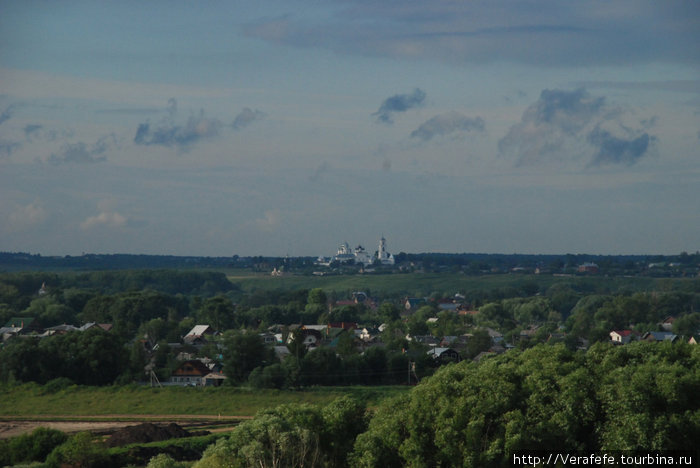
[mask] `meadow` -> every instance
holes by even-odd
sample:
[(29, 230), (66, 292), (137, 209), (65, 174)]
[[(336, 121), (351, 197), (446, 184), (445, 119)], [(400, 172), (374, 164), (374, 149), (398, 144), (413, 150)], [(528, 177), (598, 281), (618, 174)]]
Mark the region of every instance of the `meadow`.
[(273, 277), (268, 274), (252, 274), (248, 272), (235, 271), (227, 273), (227, 278), (245, 293), (270, 290), (288, 291), (304, 289), (321, 288), (326, 292), (345, 293), (355, 291), (364, 291), (380, 297), (412, 296), (419, 297), (428, 296), (434, 293), (452, 294), (476, 291), (489, 292), (510, 289), (519, 289), (525, 286), (544, 292), (554, 284), (567, 284), (580, 291), (605, 293), (623, 290), (636, 291), (681, 289), (689, 280), (681, 279), (665, 279), (646, 277), (567, 276), (524, 274), (519, 273), (507, 274), (468, 275), (453, 272), (338, 275), (315, 276), (291, 275)]
[(130, 385), (124, 386), (91, 387), (73, 385), (54, 391), (33, 383), (18, 385), (2, 385), (0, 391), (3, 396), (0, 400), (0, 419), (63, 417), (96, 417), (109, 418), (115, 415), (198, 415), (236, 417), (251, 417), (261, 410), (289, 403), (306, 403), (324, 405), (344, 395), (352, 396), (368, 406), (374, 406), (389, 397), (408, 392), (411, 387), (393, 386), (314, 387), (301, 390), (267, 390), (227, 387), (208, 388), (196, 387), (154, 387)]

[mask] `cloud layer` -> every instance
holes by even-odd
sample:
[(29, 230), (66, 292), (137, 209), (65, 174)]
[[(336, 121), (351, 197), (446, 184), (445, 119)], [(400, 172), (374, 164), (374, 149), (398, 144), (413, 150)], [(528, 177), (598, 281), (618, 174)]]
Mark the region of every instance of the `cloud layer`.
[(509, 61), (541, 65), (565, 65), (667, 62), (696, 62), (700, 56), (700, 49), (688, 45), (700, 43), (700, 32), (696, 23), (700, 8), (695, 2), (641, 0), (622, 0), (612, 3), (600, 0), (584, 2), (562, 2), (555, 0), (544, 0), (537, 2), (515, 2), (504, 0), (484, 2), (456, 2), (449, 0), (388, 0), (380, 3), (363, 0), (349, 0), (325, 17), (305, 18), (295, 15), (266, 19), (247, 26), (246, 34), (272, 42), (306, 48), (323, 47), (345, 54), (369, 55), (416, 59), (442, 60), (451, 63), (480, 63), (494, 61)]

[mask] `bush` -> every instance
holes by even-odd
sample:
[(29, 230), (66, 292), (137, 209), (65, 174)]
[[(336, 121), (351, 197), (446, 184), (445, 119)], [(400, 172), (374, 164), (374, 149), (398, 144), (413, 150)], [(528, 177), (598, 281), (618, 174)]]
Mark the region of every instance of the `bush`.
[(286, 374), (284, 369), (281, 364), (276, 363), (269, 366), (255, 368), (251, 373), (249, 377), (249, 384), (254, 388), (273, 388), (280, 389), (284, 386), (286, 378)]
[(46, 466), (50, 468), (58, 468), (65, 465), (85, 467), (100, 467), (109, 465), (109, 457), (105, 449), (93, 440), (93, 436), (88, 432), (81, 432), (70, 438), (63, 444), (55, 448), (49, 455), (46, 460)]
[(67, 435), (60, 431), (47, 428), (37, 428), (31, 433), (0, 442), (0, 466), (13, 465), (26, 462), (43, 462), (52, 451), (56, 447), (64, 443), (68, 439)]
[(73, 382), (71, 379), (64, 377), (60, 377), (49, 381), (43, 386), (43, 391), (47, 394), (51, 394), (56, 393), (69, 387), (75, 384)]
[(189, 465), (187, 463), (179, 462), (175, 460), (167, 454), (162, 453), (151, 458), (146, 468), (184, 468)]

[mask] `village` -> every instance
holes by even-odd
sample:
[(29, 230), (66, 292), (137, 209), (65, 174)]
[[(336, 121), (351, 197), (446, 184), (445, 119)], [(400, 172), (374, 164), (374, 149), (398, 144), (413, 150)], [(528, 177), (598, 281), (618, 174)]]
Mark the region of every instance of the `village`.
[[(387, 352), (399, 354), (405, 358), (406, 370), (384, 365), (378, 369), (387, 375), (375, 381), (415, 384), (442, 365), (468, 360), (476, 362), (516, 349), (525, 349), (539, 343), (549, 344), (564, 343), (572, 349), (585, 350), (591, 345), (590, 337), (573, 335), (564, 324), (551, 321), (551, 315), (544, 320), (522, 321), (503, 328), (490, 316), (493, 303), (482, 307), (483, 313), (460, 294), (449, 297), (406, 297), (395, 303), (381, 302), (362, 291), (355, 291), (346, 299), (329, 300), (323, 291), (314, 291), (324, 303), (315, 305), (323, 311), (316, 323), (280, 323), (244, 332), (255, 336), (274, 359), (266, 359), (261, 356), (251, 359), (264, 367), (283, 363), (294, 352), (302, 349), (305, 356), (320, 350), (329, 352), (342, 362), (351, 356), (362, 356), (369, 350), (382, 350), (384, 360), (389, 361)], [(224, 365), (226, 352), (225, 334), (239, 331), (218, 329), (210, 324), (195, 324), (175, 342), (165, 342), (147, 334), (132, 339), (127, 346), (139, 348), (144, 357), (143, 375), (137, 380), (146, 385), (219, 386), (227, 379)], [(80, 326), (65, 324), (43, 327), (35, 317), (10, 317), (0, 330), (3, 347), (14, 340), (34, 338), (40, 340), (72, 333), (83, 333), (91, 330), (111, 334), (114, 325), (107, 323), (87, 322)], [(625, 345), (635, 341), (664, 342), (698, 344), (698, 333), (688, 333), (688, 327), (674, 328), (675, 316), (667, 316), (652, 329), (617, 328), (608, 331), (606, 341), (613, 346)], [(530, 307), (542, 307), (541, 300), (534, 296), (529, 302)], [(46, 284), (37, 293), (38, 298), (47, 294)], [(168, 369), (161, 368), (165, 354)], [(520, 306), (529, 303), (521, 299)], [(276, 385), (284, 385), (284, 381), (277, 381)], [(416, 362), (421, 372), (416, 372)]]

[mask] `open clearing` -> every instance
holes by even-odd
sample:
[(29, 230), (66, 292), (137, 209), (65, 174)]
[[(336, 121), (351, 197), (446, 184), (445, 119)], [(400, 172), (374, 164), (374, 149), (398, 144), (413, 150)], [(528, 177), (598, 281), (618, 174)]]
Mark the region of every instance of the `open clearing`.
[(0, 418), (0, 439), (14, 437), (30, 432), (39, 427), (55, 429), (71, 434), (86, 431), (102, 435), (107, 435), (121, 428), (148, 422), (164, 424), (175, 423), (189, 431), (206, 430), (210, 432), (222, 432), (229, 431), (242, 420), (251, 418), (249, 416), (189, 415), (102, 415), (91, 417), (87, 416), (73, 417), (36, 416), (31, 418), (16, 418), (6, 417)]

